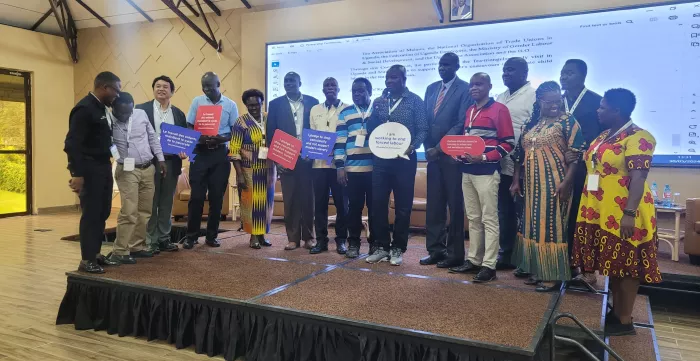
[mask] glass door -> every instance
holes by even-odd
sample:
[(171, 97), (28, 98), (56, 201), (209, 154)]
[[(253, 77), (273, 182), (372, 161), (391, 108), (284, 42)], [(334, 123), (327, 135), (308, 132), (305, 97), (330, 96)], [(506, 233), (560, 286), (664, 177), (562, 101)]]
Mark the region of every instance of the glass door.
[(31, 168), (31, 132), (30, 73), (0, 69), (0, 217), (31, 214), (32, 209)]

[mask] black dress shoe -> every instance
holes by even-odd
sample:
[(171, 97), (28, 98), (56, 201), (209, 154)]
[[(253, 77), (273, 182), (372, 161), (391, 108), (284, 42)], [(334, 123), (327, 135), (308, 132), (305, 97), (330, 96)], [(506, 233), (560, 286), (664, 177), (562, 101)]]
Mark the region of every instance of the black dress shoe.
[(419, 265), (435, 265), (446, 258), (446, 256), (443, 251), (439, 253), (437, 253), (431, 254), (420, 259), (419, 263), (421, 264)]
[(317, 244), (310, 249), (309, 253), (312, 254), (317, 254), (328, 251), (328, 247), (327, 242), (318, 242)]
[(104, 269), (95, 261), (86, 261), (84, 260), (79, 263), (78, 271), (83, 272), (94, 274), (100, 274), (105, 273)]
[(548, 286), (545, 284), (540, 282), (540, 284), (535, 288), (536, 292), (540, 292), (544, 293), (549, 292), (555, 292), (560, 291), (562, 286), (562, 281), (558, 281), (553, 284), (554, 285)]
[(449, 268), (458, 267), (462, 265), (464, 261), (451, 259), (446, 259), (437, 263), (436, 266), (438, 268)]
[(465, 261), (463, 265), (457, 267), (453, 267), (449, 269), (449, 273), (458, 273), (463, 274), (474, 273), (478, 273), (482, 267), (478, 266), (474, 265), (474, 264), (467, 260), (468, 261)]
[(478, 274), (473, 278), (473, 282), (478, 283), (484, 283), (492, 281), (496, 279), (496, 270), (491, 269), (487, 267), (482, 267)]
[(111, 254), (106, 258), (114, 262), (117, 262), (121, 264), (136, 264), (136, 259), (129, 255), (117, 255), (113, 253), (109, 253)]
[(220, 247), (220, 241), (217, 239), (209, 240), (208, 238), (205, 242), (206, 245), (212, 247)]
[(169, 241), (159, 243), (158, 246), (159, 251), (167, 252), (171, 252), (178, 251), (179, 247), (175, 244)]
[(264, 235), (260, 235), (259, 237), (258, 235), (258, 241), (261, 246), (266, 247), (271, 247), (272, 245), (272, 244), (269, 240), (265, 239)]
[(196, 239), (190, 239), (188, 238), (184, 240), (183, 244), (183, 248), (186, 249), (192, 249), (197, 242), (196, 241)]
[(157, 244), (152, 244), (148, 246), (147, 246), (146, 250), (152, 253), (152, 255), (156, 255), (160, 253), (159, 245)]
[(622, 324), (618, 317), (613, 314), (606, 317), (605, 328), (604, 333), (608, 336), (615, 336), (636, 335), (636, 331), (634, 327), (633, 323), (626, 324)]
[(139, 250), (141, 251), (130, 252), (130, 255), (135, 258), (151, 258), (153, 257), (153, 253), (147, 250)]
[(104, 255), (98, 254), (96, 258), (96, 263), (101, 266), (117, 266), (121, 264), (122, 263), (112, 261), (110, 260), (106, 257)]
[(336, 250), (338, 254), (342, 255), (346, 254), (348, 249), (347, 250), (346, 242), (344, 241), (337, 241), (336, 244)]
[(514, 276), (517, 278), (529, 278), (531, 275), (528, 273), (519, 268), (516, 268), (513, 272)]

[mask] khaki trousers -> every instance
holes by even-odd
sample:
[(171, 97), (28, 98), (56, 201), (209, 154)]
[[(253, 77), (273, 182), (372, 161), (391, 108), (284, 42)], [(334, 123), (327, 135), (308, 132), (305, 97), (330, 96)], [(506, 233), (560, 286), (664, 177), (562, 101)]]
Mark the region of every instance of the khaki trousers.
[(467, 258), (472, 264), (489, 268), (495, 271), (499, 248), (498, 192), (500, 180), (500, 175), (497, 171), (492, 175), (475, 175), (463, 173), (462, 178), (462, 188), (466, 215), (469, 222), (469, 249)]
[(154, 181), (155, 169), (153, 165), (145, 169), (135, 169), (129, 172), (123, 170), (123, 166), (119, 164), (116, 169), (115, 176), (121, 198), (121, 209), (118, 215), (117, 224), (117, 233), (113, 251), (114, 255), (125, 255), (145, 249), (148, 223), (151, 215), (155, 188)]

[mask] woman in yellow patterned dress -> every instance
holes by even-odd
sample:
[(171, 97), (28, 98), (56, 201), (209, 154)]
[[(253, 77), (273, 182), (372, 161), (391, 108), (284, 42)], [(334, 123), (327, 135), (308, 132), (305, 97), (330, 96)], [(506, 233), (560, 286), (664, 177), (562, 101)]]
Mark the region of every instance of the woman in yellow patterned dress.
[(244, 232), (251, 234), (250, 243), (251, 248), (259, 249), (263, 246), (271, 246), (270, 242), (264, 237), (269, 231), (274, 202), (275, 169), (267, 159), (265, 144), (265, 132), (266, 114), (261, 111), (264, 100), (263, 92), (255, 89), (244, 91), (242, 99), (249, 112), (239, 117), (233, 127), (232, 138), (230, 144), (230, 153), (236, 173), (238, 187), (241, 191), (240, 210)]
[(536, 92), (537, 99), (533, 109), (532, 119), (527, 123), (513, 154), (513, 158), (516, 164), (511, 191), (515, 197), (520, 195), (520, 169), (524, 167), (525, 204), (512, 263), (518, 266), (518, 272), (531, 275), (531, 279), (525, 284), (536, 285), (539, 292), (545, 292), (559, 290), (563, 281), (570, 280), (570, 272), (568, 250), (568, 217), (572, 195), (571, 188), (575, 171), (575, 164), (566, 164), (566, 153), (570, 152), (581, 153), (585, 143), (580, 127), (573, 116), (565, 113), (559, 85), (555, 82), (549, 81), (539, 86)]
[(646, 180), (655, 147), (655, 139), (650, 133), (632, 123), (631, 115), (636, 105), (636, 99), (633, 93), (625, 89), (612, 89), (605, 93), (598, 112), (600, 124), (607, 129), (591, 144), (584, 158), (587, 164), (588, 176), (581, 200), (572, 255), (573, 266), (580, 267), (586, 272), (598, 270), (600, 274), (610, 277), (613, 302), (613, 309), (606, 319), (606, 334), (614, 336), (635, 333), (631, 316), (637, 292), (640, 282), (651, 283), (661, 282), (661, 275), (657, 262), (657, 238), (654, 200)]

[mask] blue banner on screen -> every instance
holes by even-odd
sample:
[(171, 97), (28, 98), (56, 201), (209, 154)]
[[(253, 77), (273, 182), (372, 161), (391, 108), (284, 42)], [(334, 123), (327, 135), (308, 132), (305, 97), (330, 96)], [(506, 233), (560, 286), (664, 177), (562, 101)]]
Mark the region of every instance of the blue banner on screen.
[[(267, 99), (284, 96), (283, 75), (291, 71), (298, 73), (304, 85), (304, 93), (325, 100), (322, 90), (323, 80), (331, 76), (338, 80), (341, 91), (338, 97), (347, 102), (352, 99), (351, 86), (354, 79), (365, 77), (372, 83), (374, 98), (385, 89), (385, 73), (392, 64), (400, 64), (406, 67), (408, 89), (422, 96), (429, 84), (440, 80), (438, 65), (441, 56), (450, 51), (460, 56), (459, 78), (468, 81), (475, 72), (486, 72), (493, 81), (492, 97), (508, 90), (501, 79), (505, 61), (512, 57), (523, 57), (529, 64), (528, 80), (536, 87), (548, 80), (560, 81), (560, 72), (567, 59), (583, 59), (587, 64), (586, 88), (601, 95), (611, 88), (627, 88), (636, 94), (637, 106), (632, 115), (635, 123), (650, 132), (657, 140), (653, 165), (678, 167), (689, 166), (699, 167), (700, 142), (700, 59), (700, 1), (684, 2), (536, 18), (511, 20), (489, 23), (375, 34), (271, 44), (267, 45)], [(661, 93), (658, 84), (665, 84)]]
[(325, 132), (308, 129), (304, 129), (302, 135), (302, 149), (301, 156), (304, 158), (323, 160), (330, 164), (332, 160), (332, 151), (336, 141), (337, 135), (333, 132)]
[(181, 152), (187, 153), (188, 157), (192, 157), (195, 146), (200, 137), (200, 132), (166, 123), (161, 123), (161, 129), (160, 142), (162, 150), (164, 154), (178, 154)]

